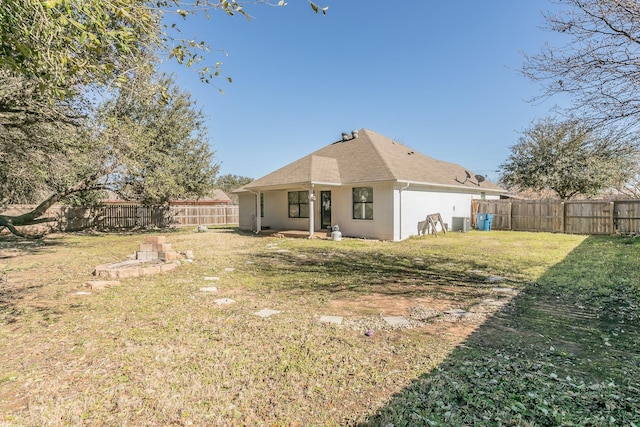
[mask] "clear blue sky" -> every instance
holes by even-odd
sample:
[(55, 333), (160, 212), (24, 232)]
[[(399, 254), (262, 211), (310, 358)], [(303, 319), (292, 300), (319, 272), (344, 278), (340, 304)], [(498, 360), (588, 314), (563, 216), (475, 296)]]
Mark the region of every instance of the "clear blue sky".
[(192, 93), (207, 116), (211, 146), (221, 167), (221, 174), (233, 174), (258, 178), (339, 139), (342, 132), (365, 128), (373, 130), (434, 158), (460, 164), (474, 172), (496, 179), (498, 166), (505, 161), (521, 131), (534, 121), (549, 114), (553, 102), (534, 105), (526, 101), (541, 91), (539, 87), (519, 74), (523, 60), (522, 52), (536, 54), (552, 36), (540, 28), (544, 23), (541, 13), (552, 7), (548, 0), (412, 0), (401, 2), (374, 0), (317, 0), (318, 4), (330, 6), (327, 16), (315, 15), (306, 0), (289, 0), (286, 7), (247, 5), (246, 10), (254, 17), (251, 21), (217, 12), (209, 20), (189, 18), (182, 23), (184, 35), (206, 41), (215, 50), (209, 60), (223, 62), (223, 71), (234, 80), (231, 84), (222, 79), (214, 83), (225, 93), (201, 83), (192, 71), (168, 64), (163, 69), (176, 72), (180, 87)]

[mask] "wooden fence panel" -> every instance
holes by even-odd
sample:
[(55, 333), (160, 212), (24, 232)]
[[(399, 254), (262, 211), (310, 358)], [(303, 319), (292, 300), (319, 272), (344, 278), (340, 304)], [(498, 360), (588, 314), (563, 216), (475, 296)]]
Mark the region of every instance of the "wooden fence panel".
[[(239, 224), (239, 207), (235, 205), (200, 205), (193, 203), (186, 205), (178, 205), (155, 207), (147, 207), (132, 203), (110, 203), (101, 206), (93, 207), (75, 207), (55, 205), (47, 211), (49, 216), (58, 218), (57, 225), (55, 222), (28, 227), (23, 230), (32, 233), (42, 232), (49, 229), (53, 226), (62, 231), (77, 231), (89, 228), (104, 230), (147, 228), (163, 228), (171, 226), (206, 225), (216, 225)], [(7, 215), (18, 215), (32, 210), (36, 205), (11, 205), (2, 212)]]
[[(491, 228), (497, 230), (511, 230), (512, 228), (511, 222), (512, 218), (512, 205), (510, 201), (506, 200), (473, 200), (474, 203), (478, 202), (478, 208), (471, 212), (484, 213), (490, 213), (494, 215), (492, 222)], [(472, 222), (474, 226), (477, 226), (474, 217)]]
[(235, 205), (172, 205), (170, 213), (173, 219), (175, 225), (181, 226), (194, 225), (192, 226), (203, 225), (215, 225), (238, 224), (239, 220), (239, 207)]
[(625, 234), (632, 234), (630, 233), (640, 234), (640, 200), (635, 200), (631, 201), (619, 201), (615, 202), (613, 216), (614, 220), (614, 228), (618, 233)]
[(512, 208), (511, 229), (518, 231), (533, 231), (562, 232), (563, 228), (563, 211), (564, 207), (561, 201), (537, 200), (528, 200), (526, 201), (515, 201), (511, 202)]
[(570, 234), (587, 234), (591, 235), (602, 234), (613, 234), (613, 216), (614, 202), (604, 201), (567, 201), (565, 204), (565, 225), (564, 232)]
[[(482, 200), (477, 203), (479, 213), (494, 213), (494, 222), (491, 229), (500, 230), (533, 231), (560, 232), (574, 234), (603, 235), (640, 233), (640, 200), (600, 201), (572, 201), (544, 200)], [(508, 208), (511, 212), (510, 221), (505, 218)]]

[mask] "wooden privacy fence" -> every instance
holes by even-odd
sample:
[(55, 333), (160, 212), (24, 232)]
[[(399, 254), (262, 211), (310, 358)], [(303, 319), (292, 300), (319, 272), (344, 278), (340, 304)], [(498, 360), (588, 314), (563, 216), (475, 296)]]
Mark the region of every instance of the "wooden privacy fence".
[(172, 203), (170, 205), (170, 215), (174, 221), (173, 225), (181, 226), (192, 225), (214, 225), (239, 224), (239, 206), (235, 205), (219, 205), (197, 204), (193, 203), (185, 204)]
[(586, 201), (534, 200), (476, 200), (472, 211), (480, 213), (493, 214), (493, 218), (491, 228), (497, 230), (532, 231), (541, 231), (574, 234), (602, 235), (623, 234), (640, 234), (640, 200)]
[[(47, 215), (58, 219), (57, 228), (63, 231), (75, 231), (90, 228), (104, 230), (146, 228), (165, 228), (171, 226), (223, 225), (238, 224), (239, 220), (238, 205), (220, 205), (188, 203), (172, 203), (168, 206), (148, 207), (131, 203), (109, 203), (104, 205), (93, 207), (74, 207), (55, 205), (48, 210)], [(36, 205), (13, 205), (1, 212), (8, 215), (18, 215), (30, 211)], [(56, 225), (53, 223), (36, 226), (29, 226), (29, 232), (36, 232)]]

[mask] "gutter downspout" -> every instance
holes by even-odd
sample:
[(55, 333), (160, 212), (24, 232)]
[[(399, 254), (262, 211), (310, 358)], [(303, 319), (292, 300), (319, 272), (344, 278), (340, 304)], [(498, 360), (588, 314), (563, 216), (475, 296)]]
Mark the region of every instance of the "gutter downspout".
[(314, 224), (314, 209), (315, 211), (314, 204), (315, 200), (314, 189), (314, 184), (311, 184), (311, 186), (309, 192), (309, 239), (313, 238), (315, 229)]
[(412, 184), (409, 182), (407, 182), (405, 187), (400, 188), (399, 191), (399, 240), (402, 240), (402, 219), (403, 221), (402, 214), (402, 194), (403, 190), (407, 189)]
[(255, 192), (250, 190), (248, 191), (256, 196), (256, 227), (255, 234), (259, 234), (261, 231), (261, 218), (260, 197), (261, 192)]

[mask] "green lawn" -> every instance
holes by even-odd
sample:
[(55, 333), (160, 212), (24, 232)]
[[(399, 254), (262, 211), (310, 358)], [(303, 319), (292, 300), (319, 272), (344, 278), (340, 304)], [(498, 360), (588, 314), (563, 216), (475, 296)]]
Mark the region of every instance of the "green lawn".
[[(79, 296), (95, 265), (122, 260), (142, 243), (146, 234), (54, 236), (40, 243), (0, 238), (0, 353), (0, 417), (9, 426), (116, 425), (146, 426), (169, 425), (325, 426), (362, 425), (633, 425), (640, 419), (638, 318), (640, 241), (636, 239), (507, 232), (471, 232), (414, 238), (397, 243), (350, 239), (335, 241), (258, 237), (224, 228), (198, 234), (191, 229), (164, 234), (177, 251), (193, 250), (196, 259), (167, 274), (123, 280), (121, 285)], [(388, 315), (402, 315), (411, 320), (411, 328), (391, 328), (381, 320)], [(443, 310), (455, 308), (475, 313), (459, 321), (447, 317)], [(343, 316), (342, 326), (319, 323), (321, 315)], [(266, 307), (281, 312), (266, 319), (252, 314)], [(476, 310), (493, 300), (500, 309), (493, 314)], [(220, 307), (215, 299), (232, 298), (236, 303)], [(201, 292), (204, 286), (217, 286), (218, 293)]]

